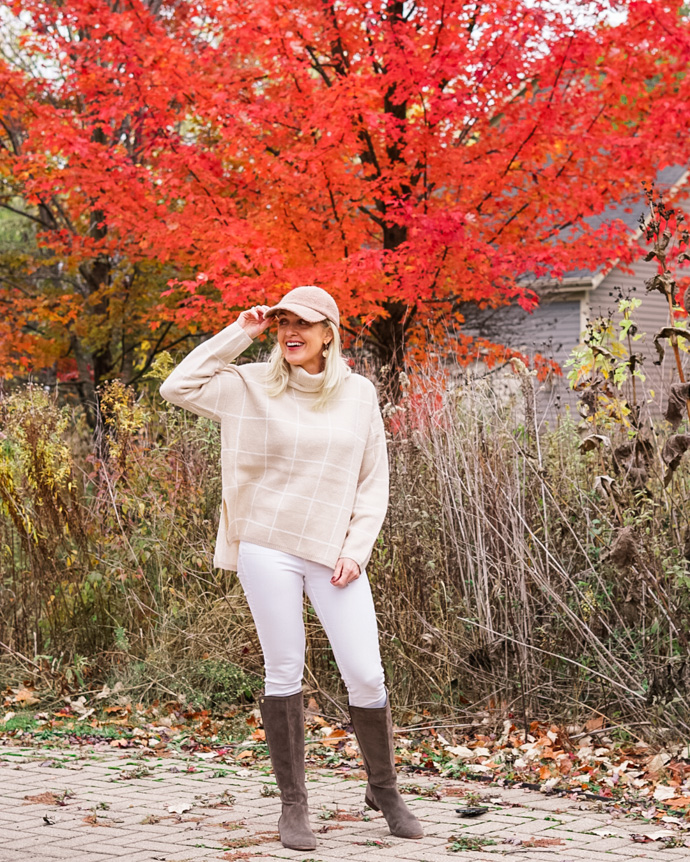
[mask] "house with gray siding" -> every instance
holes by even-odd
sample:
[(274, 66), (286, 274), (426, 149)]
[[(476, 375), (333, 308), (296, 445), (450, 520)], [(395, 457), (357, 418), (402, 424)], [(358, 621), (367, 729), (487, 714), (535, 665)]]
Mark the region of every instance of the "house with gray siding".
[[(669, 309), (665, 299), (659, 292), (647, 293), (644, 282), (658, 272), (656, 261), (646, 262), (640, 259), (622, 268), (616, 265), (568, 273), (560, 282), (540, 282), (530, 285), (540, 297), (539, 306), (530, 314), (517, 307), (496, 310), (483, 317), (480, 329), (493, 338), (530, 356), (539, 353), (559, 364), (564, 373), (563, 377), (554, 377), (538, 389), (538, 409), (543, 418), (551, 420), (567, 409), (574, 410), (574, 418), (580, 418), (576, 410), (577, 396), (568, 386), (565, 363), (572, 351), (580, 342), (588, 323), (600, 317), (612, 316), (617, 322), (620, 318), (617, 309), (620, 296), (639, 298), (642, 304), (634, 316), (639, 332), (646, 335), (635, 344), (635, 350), (644, 357), (642, 369), (646, 379), (641, 388), (649, 395), (650, 391), (659, 392), (661, 384), (675, 373), (675, 362), (669, 350), (661, 366), (653, 364), (658, 357), (653, 342), (653, 335), (670, 321)], [(687, 167), (675, 165), (660, 171), (655, 180), (655, 189), (663, 192), (666, 200), (690, 213), (690, 204), (687, 199), (689, 173)], [(639, 238), (639, 220), (647, 211), (645, 200), (641, 197), (610, 208), (589, 221), (595, 227), (608, 220), (621, 219), (629, 227), (631, 242)]]

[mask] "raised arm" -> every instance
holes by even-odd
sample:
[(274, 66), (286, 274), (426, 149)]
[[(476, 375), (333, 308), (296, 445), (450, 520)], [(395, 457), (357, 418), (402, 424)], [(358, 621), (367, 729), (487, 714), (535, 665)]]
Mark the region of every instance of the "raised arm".
[(238, 377), (237, 369), (231, 364), (252, 342), (253, 338), (267, 328), (271, 322), (263, 319), (263, 311), (268, 307), (260, 306), (241, 313), (236, 321), (196, 348), (181, 361), (160, 387), (160, 393), (166, 400), (197, 414), (220, 422), (223, 400), (228, 394), (228, 389)]

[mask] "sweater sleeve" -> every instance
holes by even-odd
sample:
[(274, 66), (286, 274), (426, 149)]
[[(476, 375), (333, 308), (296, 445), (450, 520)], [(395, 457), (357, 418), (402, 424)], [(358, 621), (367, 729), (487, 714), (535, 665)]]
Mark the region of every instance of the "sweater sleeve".
[(387, 511), (389, 494), (389, 479), (388, 460), (384, 424), (374, 393), (373, 414), (359, 475), (353, 510), (340, 556), (353, 559), (363, 572), (368, 563)]
[(238, 323), (234, 322), (210, 339), (198, 346), (181, 361), (160, 387), (160, 393), (167, 401), (210, 419), (220, 421), (223, 403), (228, 394), (228, 388), (239, 376), (238, 370), (229, 363), (236, 358), (252, 343), (252, 339)]

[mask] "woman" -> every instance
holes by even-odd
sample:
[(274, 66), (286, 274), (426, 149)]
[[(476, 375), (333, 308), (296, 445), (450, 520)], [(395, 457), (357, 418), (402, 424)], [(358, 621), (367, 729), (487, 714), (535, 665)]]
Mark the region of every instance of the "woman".
[[(221, 423), (222, 507), (214, 560), (216, 567), (237, 571), (257, 628), (265, 663), (265, 693), (259, 700), (269, 751), (281, 796), (280, 839), (285, 848), (310, 851), (317, 843), (309, 824), (304, 765), (304, 724), (302, 690), (305, 643), (302, 594), (305, 590), (326, 632), (348, 691), (351, 717), (368, 777), (365, 804), (383, 812), (392, 834), (406, 838), (421, 838), (422, 826), (405, 805), (396, 787), (392, 724), (379, 651), (376, 617), (365, 569), (384, 518), (388, 501), (388, 469), (384, 430), (373, 383), (351, 372), (341, 357), (338, 307), (329, 293), (313, 285), (291, 289), (275, 307), (258, 306), (241, 313), (235, 322), (191, 352), (160, 387), (166, 400)], [(277, 318), (277, 343), (267, 363), (230, 364)]]

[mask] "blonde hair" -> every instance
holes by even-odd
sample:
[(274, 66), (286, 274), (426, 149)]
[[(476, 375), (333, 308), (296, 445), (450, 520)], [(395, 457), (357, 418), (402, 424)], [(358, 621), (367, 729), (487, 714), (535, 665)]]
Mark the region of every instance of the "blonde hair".
[[(338, 329), (330, 320), (324, 320), (321, 324), (332, 332), (332, 339), (328, 346), (325, 362), (323, 381), (317, 398), (312, 408), (317, 410), (324, 409), (336, 393), (345, 377), (346, 365), (341, 353), (341, 341)], [(269, 355), (268, 362), (267, 382), (269, 396), (276, 397), (284, 393), (288, 385), (290, 364), (285, 360), (280, 346), (277, 342)]]

